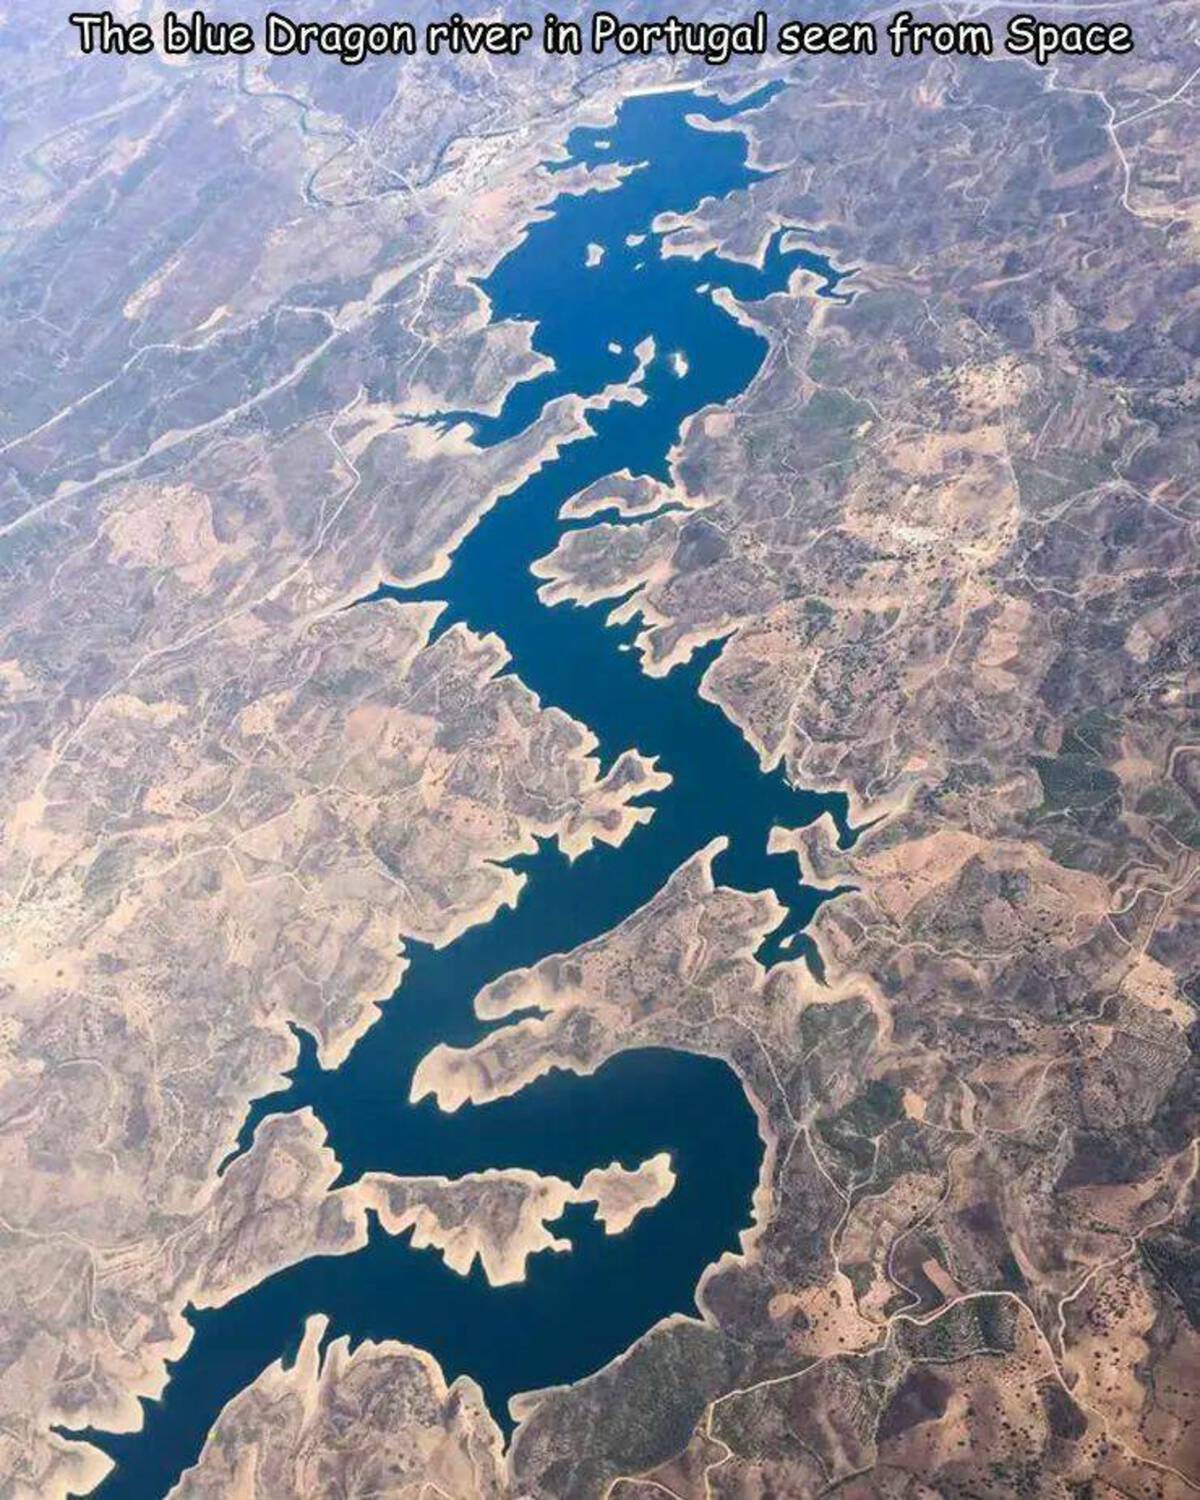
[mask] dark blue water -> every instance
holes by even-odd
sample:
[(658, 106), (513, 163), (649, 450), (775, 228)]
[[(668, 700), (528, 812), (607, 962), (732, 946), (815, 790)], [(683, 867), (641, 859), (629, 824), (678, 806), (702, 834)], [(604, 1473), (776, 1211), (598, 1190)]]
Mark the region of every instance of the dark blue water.
[[(220, 1407), (272, 1360), (296, 1347), (306, 1314), (328, 1313), (333, 1334), (408, 1340), (434, 1352), (450, 1378), (465, 1371), (478, 1379), (499, 1419), (514, 1392), (577, 1378), (607, 1362), (667, 1312), (693, 1309), (696, 1280), (747, 1224), (762, 1151), (750, 1107), (732, 1072), (721, 1061), (660, 1049), (622, 1054), (588, 1079), (555, 1072), (511, 1099), (449, 1115), (405, 1103), (414, 1067), (438, 1041), (465, 1046), (482, 1034), (471, 1001), (489, 979), (605, 932), (642, 905), (689, 856), (719, 834), (732, 840), (716, 871), (731, 886), (774, 890), (788, 914), (760, 951), (769, 963), (802, 931), (823, 895), (798, 883), (794, 859), (765, 853), (771, 825), (798, 826), (829, 810), (847, 839), (845, 800), (793, 790), (781, 774), (763, 775), (749, 746), (719, 710), (698, 697), (699, 678), (721, 647), (715, 642), (665, 679), (646, 678), (627, 649), (635, 627), (605, 628), (606, 606), (544, 608), (529, 569), (561, 536), (560, 505), (592, 481), (622, 469), (667, 478), (667, 454), (686, 415), (743, 391), (761, 364), (767, 346), (697, 289), (726, 286), (745, 301), (784, 289), (797, 265), (820, 273), (823, 294), (837, 296), (838, 273), (820, 257), (771, 243), (763, 267), (661, 256), (651, 220), (751, 183), (743, 135), (693, 130), (686, 114), (724, 119), (734, 107), (675, 93), (628, 100), (613, 128), (574, 131), (567, 145), (574, 161), (643, 163), (617, 190), (561, 198), (483, 284), (497, 316), (536, 323), (535, 347), (554, 357), (555, 369), (514, 389), (497, 418), (471, 418), (479, 443), (499, 443), (524, 429), (556, 394), (592, 394), (634, 372), (633, 347), (652, 334), (660, 352), (684, 350), (690, 368), (681, 379), (660, 356), (645, 373), (646, 404), (593, 413), (591, 432), (500, 502), (459, 546), (447, 577), (416, 590), (385, 586), (358, 608), (393, 608), (393, 597), (445, 600), (439, 631), (460, 620), (505, 640), (516, 672), (547, 703), (557, 704), (595, 730), (607, 762), (629, 745), (658, 758), (674, 782), (651, 799), (655, 815), (617, 850), (601, 846), (570, 865), (551, 844), (513, 863), (530, 877), (520, 903), (440, 952), (415, 944), (402, 986), (377, 1023), (337, 1071), (322, 1071), (306, 1038), (288, 1088), (255, 1104), (241, 1132), (241, 1150), (266, 1114), (313, 1106), (350, 1181), (366, 1170), (449, 1175), (516, 1164), (571, 1178), (615, 1159), (630, 1167), (666, 1147), (679, 1177), (673, 1194), (617, 1238), (605, 1238), (586, 1209), (567, 1211), (570, 1255), (535, 1257), (524, 1285), (493, 1290), (478, 1270), (465, 1279), (374, 1226), (369, 1247), (354, 1256), (312, 1259), (272, 1277), (222, 1310), (191, 1314), (196, 1334), (161, 1403), (145, 1403), (145, 1430), (129, 1436), (87, 1434), (119, 1461), (104, 1496), (160, 1496), (195, 1457)], [(607, 248), (599, 267), (585, 268), (588, 242)]]

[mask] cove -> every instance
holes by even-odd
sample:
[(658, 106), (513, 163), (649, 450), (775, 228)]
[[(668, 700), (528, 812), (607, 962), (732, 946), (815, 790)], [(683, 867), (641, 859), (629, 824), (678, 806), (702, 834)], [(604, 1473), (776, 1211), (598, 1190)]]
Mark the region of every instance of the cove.
[[(714, 641), (665, 678), (647, 678), (629, 647), (637, 627), (607, 627), (608, 605), (543, 607), (530, 566), (557, 543), (562, 502), (592, 482), (623, 469), (668, 479), (668, 455), (686, 416), (742, 392), (761, 366), (767, 344), (711, 300), (717, 286), (748, 302), (785, 289), (797, 266), (817, 273), (821, 296), (840, 297), (838, 272), (823, 258), (773, 237), (761, 268), (719, 258), (664, 257), (652, 220), (753, 183), (744, 134), (689, 125), (689, 114), (714, 125), (764, 101), (769, 89), (735, 105), (681, 92), (629, 98), (611, 128), (574, 130), (567, 143), (570, 162), (619, 162), (633, 168), (613, 190), (561, 195), (481, 284), (497, 319), (519, 318), (535, 324), (534, 344), (555, 366), (513, 389), (497, 417), (466, 414), (479, 444), (495, 444), (525, 429), (557, 394), (593, 394), (634, 374), (636, 344), (653, 335), (659, 355), (644, 372), (645, 405), (617, 404), (588, 416), (590, 431), (498, 503), (459, 545), (447, 576), (416, 589), (384, 584), (357, 608), (392, 608), (396, 599), (440, 600), (439, 632), (460, 621), (506, 642), (514, 670), (545, 703), (560, 706), (595, 731), (606, 764), (629, 746), (655, 757), (674, 780), (651, 800), (655, 814), (617, 849), (600, 846), (571, 864), (550, 843), (513, 863), (530, 877), (519, 903), (440, 951), (410, 944), (411, 965), (396, 995), (339, 1069), (322, 1071), (306, 1036), (288, 1087), (252, 1105), (238, 1140), (243, 1151), (266, 1115), (312, 1106), (350, 1182), (367, 1170), (454, 1176), (491, 1166), (523, 1166), (573, 1179), (615, 1159), (630, 1167), (665, 1147), (678, 1173), (674, 1192), (618, 1238), (604, 1238), (588, 1210), (570, 1209), (562, 1222), (573, 1251), (533, 1258), (525, 1284), (493, 1290), (477, 1269), (466, 1279), (374, 1226), (368, 1247), (353, 1256), (310, 1259), (273, 1276), (220, 1310), (189, 1313), (196, 1333), (159, 1402), (144, 1402), (144, 1429), (128, 1436), (86, 1432), (118, 1465), (97, 1493), (110, 1497), (159, 1497), (195, 1459), (221, 1408), (271, 1361), (295, 1349), (307, 1314), (328, 1313), (332, 1335), (402, 1339), (432, 1351), (450, 1379), (464, 1372), (479, 1380), (500, 1422), (512, 1393), (577, 1379), (613, 1358), (663, 1315), (693, 1311), (696, 1281), (747, 1225), (762, 1152), (750, 1105), (732, 1071), (720, 1060), (655, 1048), (620, 1055), (587, 1079), (556, 1071), (510, 1099), (448, 1115), (406, 1102), (414, 1067), (437, 1041), (467, 1045), (484, 1031), (471, 1008), (476, 991), (498, 975), (606, 932), (646, 902), (684, 861), (717, 835), (731, 841), (716, 867), (721, 881), (749, 890), (772, 888), (787, 914), (760, 950), (765, 963), (787, 951), (826, 894), (800, 884), (794, 859), (765, 852), (771, 825), (799, 826), (828, 811), (848, 842), (846, 799), (795, 790), (781, 773), (763, 774), (753, 751), (721, 710), (699, 697), (700, 678), (721, 647)], [(588, 244), (605, 246), (600, 264), (588, 266)], [(664, 356), (677, 349), (687, 356), (682, 374)]]

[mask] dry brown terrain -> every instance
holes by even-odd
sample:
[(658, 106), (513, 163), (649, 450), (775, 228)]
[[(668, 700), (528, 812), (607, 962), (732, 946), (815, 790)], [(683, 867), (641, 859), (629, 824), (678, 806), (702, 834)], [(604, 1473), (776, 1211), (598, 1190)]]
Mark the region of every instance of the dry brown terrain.
[[(455, 76), (431, 67), (405, 95), (362, 99), (348, 71), (318, 70), (325, 96), (306, 109), (283, 76), (217, 63), (169, 67), (133, 59), (65, 60), (64, 16), (14, 17), (20, 91), (4, 99), (4, 353), (0, 368), (0, 734), (7, 788), (0, 854), (0, 1495), (48, 1497), (93, 1480), (104, 1467), (94, 1452), (51, 1433), (51, 1423), (130, 1426), (186, 1339), (184, 1304), (214, 1302), (320, 1245), (351, 1247), (362, 1223), (325, 1192), (337, 1172), (327, 1152), (273, 1153), (266, 1187), (240, 1171), (216, 1178), (252, 1097), (276, 1085), (297, 1054), (289, 1022), (311, 1031), (326, 1066), (342, 1060), (403, 976), (406, 937), (441, 945), (515, 899), (522, 883), (507, 862), (549, 837), (574, 856), (649, 816), (630, 799), (663, 781), (633, 750), (602, 780), (590, 730), (538, 701), (509, 673), (504, 643), (456, 627), (430, 644), (434, 605), (346, 606), (385, 578), (435, 576), (463, 528), (582, 429), (582, 403), (559, 401), (521, 438), (482, 452), (458, 429), (418, 425), (433, 408), (495, 409), (510, 385), (540, 367), (523, 326), (492, 327), (482, 297), (465, 282), (500, 255), (545, 189), (530, 174), (558, 133), (529, 119), (521, 74), (487, 100), (461, 99)], [(430, 1184), (394, 1215), (465, 1265), (474, 1250), (506, 1277), (551, 1236), (529, 1214), (503, 1249), (482, 1228), (441, 1231)], [(616, 1229), (670, 1186), (661, 1163), (650, 1180), (541, 1185), (549, 1204), (597, 1198)]]
[[(1139, 54), (1124, 68), (910, 63), (884, 73), (824, 66), (754, 118), (760, 159), (787, 164), (772, 178), (673, 227), (676, 251), (758, 255), (776, 224), (809, 224), (813, 244), (858, 268), (849, 306), (780, 297), (744, 310), (773, 342), (763, 373), (741, 399), (690, 424), (675, 454), (678, 511), (637, 521), (649, 497), (614, 490), (633, 524), (573, 531), (540, 567), (552, 598), (626, 596), (622, 614), (642, 613), (647, 670), (661, 670), (698, 639), (729, 637), (704, 684), (762, 753), (802, 784), (846, 787), (866, 831), (851, 853), (834, 850), (824, 827), (776, 835), (818, 885), (857, 887), (822, 908), (814, 928), (826, 974), (819, 988), (796, 965), (750, 975), (695, 967), (702, 944), (659, 919), (561, 964), (584, 983), (556, 984), (553, 967), (513, 982), (548, 1012), (460, 1056), (434, 1055), (426, 1076), (448, 1099), (501, 1090), (561, 1057), (582, 1068), (628, 1034), (627, 1002), (658, 1035), (728, 1055), (756, 1097), (772, 1138), (753, 1246), (705, 1280), (703, 1324), (662, 1326), (620, 1365), (526, 1410), (512, 1458), (520, 1487), (536, 1495), (654, 1496), (1127, 1494), (1184, 1497), (1199, 1486), (1196, 1001), (1200, 991), (1200, 795), (1196, 778), (1198, 573), (1196, 345), (1195, 7), (1139, 8)], [(573, 1010), (605, 1019), (586, 1056), (569, 1045)], [(563, 1464), (582, 1427), (596, 1434), (586, 1460)], [(644, 974), (670, 974), (645, 1005)]]
[[(618, 499), (628, 524), (573, 530), (539, 567), (548, 600), (632, 597), (646, 670), (662, 672), (700, 640), (727, 638), (703, 685), (762, 755), (802, 785), (845, 789), (865, 833), (840, 851), (824, 826), (775, 834), (816, 885), (856, 887), (822, 908), (813, 930), (825, 973), (753, 956), (778, 914), (772, 897), (715, 886), (709, 849), (605, 939), (497, 982), (478, 1000), (488, 1018), (536, 1006), (468, 1051), (434, 1050), (415, 1083), (448, 1107), (514, 1092), (555, 1065), (588, 1072), (623, 1048), (663, 1043), (726, 1057), (747, 1087), (767, 1146), (751, 1234), (701, 1284), (699, 1317), (669, 1319), (595, 1377), (518, 1402), (522, 1422), (507, 1456), (477, 1390), (401, 1344), (320, 1347), (314, 1322), (294, 1367), (271, 1366), (226, 1408), (179, 1494), (608, 1497), (1126, 1496), (1179, 1500), (1200, 1490), (1196, 1006), (1200, 993), (1199, 187), (1195, 119), (1200, 12), (1191, 0), (1136, 6), (1139, 49), (1127, 61), (816, 63), (754, 118), (755, 152), (776, 174), (669, 227), (673, 252), (757, 257), (782, 223), (856, 273), (845, 306), (798, 294), (739, 309), (771, 342), (763, 372), (737, 402), (692, 421), (676, 448), (671, 489), (622, 477), (570, 504), (580, 520)], [(345, 1189), (313, 1116), (282, 1116), (218, 1179), (248, 1104), (295, 1060), (291, 1021), (315, 1035), (325, 1064), (344, 1058), (403, 975), (405, 938), (445, 944), (517, 895), (511, 857), (550, 837), (570, 854), (623, 838), (660, 775), (635, 749), (602, 779), (591, 733), (505, 675), (505, 644), (457, 627), (431, 642), (432, 605), (344, 608), (383, 578), (433, 578), (478, 514), (582, 429), (583, 403), (562, 398), (525, 435), (489, 449), (419, 421), (436, 409), (491, 409), (539, 364), (525, 328), (494, 324), (466, 278), (492, 265), (550, 193), (583, 181), (538, 170), (573, 126), (668, 72), (657, 64), (597, 75), (418, 63), (399, 90), (382, 71), (63, 62), (56, 17), (2, 17), (21, 39), (1, 108), (0, 741), (7, 773), (0, 864), (0, 1497), (54, 1497), (96, 1482), (103, 1462), (50, 1426), (131, 1425), (187, 1336), (185, 1305), (215, 1305), (297, 1257), (359, 1245), (368, 1213), (500, 1281), (517, 1276), (567, 1202), (591, 1201), (612, 1233), (671, 1189), (663, 1160), (570, 1183), (502, 1171), (454, 1181), (373, 1177)]]
[(461, 1495), (496, 1500), (505, 1493), (499, 1436), (475, 1383), (463, 1378), (447, 1386), (430, 1355), (394, 1341), (361, 1343), (351, 1350), (345, 1339), (334, 1339), (321, 1351), (325, 1319), (310, 1318), (299, 1354), (290, 1369), (274, 1363), (224, 1411), (199, 1463), (173, 1492), (187, 1498), (270, 1495), (281, 1500), (346, 1491), (393, 1495), (399, 1500), (422, 1500), (431, 1495)]

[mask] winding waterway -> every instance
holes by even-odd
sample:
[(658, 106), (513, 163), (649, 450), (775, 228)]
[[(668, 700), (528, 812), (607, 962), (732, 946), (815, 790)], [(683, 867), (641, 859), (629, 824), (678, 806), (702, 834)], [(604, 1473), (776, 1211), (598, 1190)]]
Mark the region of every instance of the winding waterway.
[[(641, 164), (613, 190), (561, 197), (483, 284), (496, 316), (536, 323), (535, 346), (553, 358), (554, 369), (513, 389), (498, 417), (472, 419), (479, 443), (497, 443), (524, 429), (555, 395), (591, 395), (634, 374), (636, 345), (651, 335), (660, 354), (644, 372), (645, 404), (618, 403), (589, 415), (591, 432), (498, 503), (457, 548), (449, 575), (420, 589), (382, 588), (360, 607), (393, 608), (392, 597), (445, 600), (439, 631), (458, 621), (501, 636), (524, 683), (595, 730), (606, 763), (630, 745), (658, 759), (674, 780), (653, 798), (654, 816), (615, 850), (601, 845), (570, 865), (550, 843), (514, 863), (530, 877), (519, 904), (440, 951), (414, 944), (400, 991), (340, 1068), (323, 1072), (306, 1037), (288, 1088), (254, 1104), (240, 1136), (244, 1150), (265, 1115), (311, 1105), (326, 1127), (347, 1182), (367, 1170), (453, 1176), (491, 1166), (523, 1166), (573, 1179), (616, 1158), (631, 1167), (666, 1147), (679, 1177), (673, 1193), (618, 1238), (605, 1238), (588, 1210), (570, 1209), (563, 1222), (572, 1253), (532, 1258), (525, 1284), (494, 1290), (477, 1267), (467, 1278), (373, 1225), (369, 1246), (353, 1256), (313, 1258), (273, 1276), (223, 1309), (190, 1314), (196, 1333), (161, 1402), (146, 1402), (144, 1430), (127, 1436), (87, 1433), (118, 1461), (99, 1493), (107, 1497), (160, 1497), (195, 1457), (222, 1406), (274, 1359), (295, 1349), (307, 1314), (328, 1313), (332, 1335), (403, 1339), (432, 1351), (448, 1374), (475, 1376), (501, 1421), (512, 1393), (578, 1378), (608, 1361), (666, 1313), (693, 1310), (696, 1281), (747, 1225), (762, 1152), (751, 1109), (732, 1071), (721, 1061), (662, 1049), (624, 1053), (587, 1079), (554, 1072), (511, 1099), (449, 1115), (406, 1101), (414, 1067), (438, 1041), (465, 1046), (482, 1034), (471, 1001), (490, 979), (605, 932), (647, 901), (681, 863), (719, 834), (731, 841), (716, 870), (726, 884), (775, 891), (788, 915), (761, 951), (768, 961), (805, 926), (821, 896), (798, 882), (794, 859), (765, 853), (770, 826), (804, 824), (828, 808), (845, 831), (846, 802), (791, 789), (781, 774), (764, 775), (743, 736), (697, 690), (716, 643), (663, 679), (645, 677), (629, 644), (635, 627), (606, 627), (606, 607), (542, 606), (529, 567), (557, 543), (562, 502), (595, 480), (623, 469), (661, 477), (685, 416), (742, 392), (764, 359), (766, 343), (712, 301), (715, 286), (749, 301), (783, 289), (798, 265), (823, 276), (822, 295), (836, 295), (837, 273), (820, 257), (772, 242), (761, 269), (717, 258), (664, 257), (650, 224), (661, 211), (684, 212), (754, 181), (742, 132), (693, 128), (689, 113), (717, 122), (746, 107), (675, 92), (627, 100), (613, 127), (575, 130), (567, 143), (572, 162)], [(683, 374), (662, 355), (678, 349), (687, 356)], [(599, 265), (587, 266), (589, 243), (605, 247)]]

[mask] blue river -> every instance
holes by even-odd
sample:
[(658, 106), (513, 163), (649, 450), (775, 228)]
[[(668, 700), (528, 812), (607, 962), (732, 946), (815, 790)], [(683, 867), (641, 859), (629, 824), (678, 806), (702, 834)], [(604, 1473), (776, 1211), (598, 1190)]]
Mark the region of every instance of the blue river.
[[(273, 1360), (294, 1352), (307, 1314), (328, 1313), (333, 1336), (403, 1339), (432, 1351), (450, 1379), (464, 1372), (476, 1378), (502, 1424), (512, 1393), (576, 1379), (604, 1365), (665, 1314), (694, 1310), (697, 1279), (746, 1227), (763, 1152), (751, 1108), (733, 1072), (720, 1060), (662, 1049), (626, 1052), (586, 1079), (555, 1071), (513, 1098), (444, 1115), (430, 1102), (406, 1103), (413, 1069), (438, 1041), (464, 1046), (483, 1034), (471, 1001), (488, 980), (605, 932), (647, 901), (679, 865), (718, 834), (732, 841), (716, 866), (720, 880), (747, 890), (774, 889), (788, 914), (760, 951), (769, 963), (801, 932), (824, 895), (798, 883), (795, 860), (765, 852), (771, 824), (798, 826), (829, 810), (847, 842), (846, 799), (793, 789), (782, 774), (764, 775), (740, 732), (698, 693), (700, 677), (721, 647), (715, 642), (662, 680), (645, 677), (628, 646), (636, 627), (606, 627), (607, 605), (543, 607), (530, 568), (561, 536), (560, 506), (575, 492), (621, 469), (668, 479), (667, 456), (686, 416), (744, 391), (766, 355), (766, 343), (715, 304), (706, 289), (725, 287), (747, 302), (784, 289), (798, 265), (821, 277), (820, 295), (840, 297), (838, 272), (821, 256), (771, 243), (761, 269), (717, 258), (663, 257), (652, 220), (754, 182), (742, 132), (694, 129), (688, 114), (716, 122), (763, 104), (766, 91), (733, 105), (680, 92), (630, 98), (611, 127), (574, 130), (567, 143), (570, 162), (639, 164), (614, 190), (561, 196), (483, 283), (497, 319), (520, 318), (536, 324), (535, 347), (552, 357), (555, 368), (514, 388), (497, 417), (470, 417), (479, 444), (499, 443), (524, 429), (556, 395), (595, 393), (635, 372), (634, 346), (652, 334), (660, 353), (644, 374), (645, 405), (618, 404), (589, 416), (590, 431), (493, 508), (457, 548), (447, 577), (416, 589), (383, 586), (358, 608), (393, 608), (393, 598), (443, 600), (438, 631), (458, 621), (501, 636), (524, 683), (595, 730), (606, 764), (629, 745), (658, 758), (673, 784), (651, 799), (655, 814), (618, 849), (599, 847), (569, 864), (551, 843), (513, 863), (530, 877), (519, 904), (440, 951), (411, 944), (411, 965), (397, 994), (340, 1069), (323, 1071), (306, 1036), (287, 1088), (253, 1104), (238, 1141), (244, 1151), (264, 1116), (311, 1105), (324, 1124), (348, 1182), (367, 1170), (453, 1176), (491, 1166), (523, 1166), (573, 1179), (615, 1159), (630, 1167), (667, 1148), (679, 1178), (672, 1194), (617, 1238), (604, 1237), (588, 1209), (570, 1208), (558, 1229), (574, 1241), (570, 1254), (533, 1257), (526, 1283), (495, 1290), (477, 1268), (465, 1278), (373, 1224), (369, 1246), (352, 1256), (309, 1259), (268, 1279), (221, 1310), (188, 1313), (196, 1332), (159, 1402), (144, 1402), (144, 1429), (128, 1435), (86, 1432), (118, 1465), (97, 1494), (142, 1499), (164, 1495), (197, 1454), (221, 1407)], [(688, 369), (680, 376), (662, 354), (684, 350)], [(600, 264), (586, 266), (589, 243), (606, 247)]]

